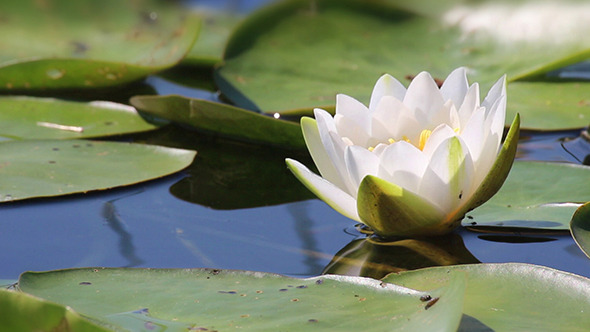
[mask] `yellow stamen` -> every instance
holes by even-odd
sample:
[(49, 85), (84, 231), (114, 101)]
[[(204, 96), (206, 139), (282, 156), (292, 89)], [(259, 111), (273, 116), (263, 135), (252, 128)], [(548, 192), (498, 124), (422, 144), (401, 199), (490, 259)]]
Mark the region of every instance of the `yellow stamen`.
[(388, 141), (391, 145), (392, 144), (396, 142), (395, 141), (393, 138), (389, 138)]
[(402, 135), (402, 140), (407, 142), (410, 143), (410, 141), (408, 137), (404, 135), (403, 137)]
[(460, 128), (455, 128), (454, 131), (455, 133), (459, 134)]
[(429, 130), (426, 129), (421, 132), (419, 140), (419, 149), (422, 150), (423, 150), (427, 140), (428, 140), (432, 132), (433, 131)]
[(376, 147), (368, 147), (368, 150), (372, 152), (375, 148)]

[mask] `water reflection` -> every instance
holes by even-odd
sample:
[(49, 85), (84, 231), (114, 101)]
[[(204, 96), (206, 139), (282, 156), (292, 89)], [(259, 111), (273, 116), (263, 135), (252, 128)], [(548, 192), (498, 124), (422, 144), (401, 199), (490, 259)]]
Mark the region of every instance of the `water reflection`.
[(370, 237), (354, 240), (348, 244), (338, 252), (324, 270), (322, 274), (336, 274), (371, 277), (379, 279), (390, 273), (435, 266), (446, 266), (450, 265), (480, 263), (480, 261), (467, 250), (460, 235), (452, 233), (446, 236), (427, 238), (405, 239), (389, 242), (381, 242), (374, 237)]
[(578, 162), (584, 165), (590, 165), (590, 135), (588, 130), (584, 130), (579, 137), (572, 139), (568, 139), (564, 140), (561, 144), (562, 148)]
[(116, 209), (115, 202), (121, 198), (110, 200), (104, 203), (102, 211), (102, 215), (111, 229), (119, 236), (119, 252), (123, 258), (125, 258), (129, 263), (123, 267), (134, 267), (142, 264), (144, 261), (136, 255), (135, 247), (133, 244), (133, 237), (127, 230), (124, 223)]
[[(314, 230), (314, 219), (310, 217), (306, 208), (300, 208), (300, 206), (291, 204), (287, 206), (287, 210), (294, 220), (293, 224), (295, 232), (301, 241), (301, 248), (305, 251), (319, 253), (320, 251), (317, 240), (314, 235), (315, 234), (309, 230)], [(317, 255), (305, 255), (302, 262), (308, 267), (308, 271), (305, 271), (304, 274), (313, 275), (322, 269), (321, 261)]]

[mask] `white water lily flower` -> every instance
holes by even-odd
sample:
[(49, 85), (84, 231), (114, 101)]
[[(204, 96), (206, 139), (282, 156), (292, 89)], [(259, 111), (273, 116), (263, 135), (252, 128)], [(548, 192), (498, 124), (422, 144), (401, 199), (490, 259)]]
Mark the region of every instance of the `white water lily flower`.
[(368, 225), (379, 235), (386, 237), (395, 236), (437, 235), (449, 232), (459, 224), (465, 213), (486, 201), (500, 188), (508, 173), (514, 159), (519, 128), (519, 119), (517, 115), (502, 149), (501, 142), (504, 127), (506, 103), (505, 76), (498, 80), (481, 103), (478, 83), (469, 86), (464, 68), (458, 68), (451, 73), (439, 88), (429, 73), (423, 72), (417, 75), (406, 89), (399, 81), (389, 75), (383, 75), (375, 85), (368, 108), (354, 98), (341, 94), (337, 95), (335, 117), (324, 110), (314, 109), (315, 120), (304, 116), (301, 121), (304, 137), (310, 153), (322, 177), (315, 174), (299, 162), (287, 158), (287, 164), (300, 181), (320, 198), (345, 216)]

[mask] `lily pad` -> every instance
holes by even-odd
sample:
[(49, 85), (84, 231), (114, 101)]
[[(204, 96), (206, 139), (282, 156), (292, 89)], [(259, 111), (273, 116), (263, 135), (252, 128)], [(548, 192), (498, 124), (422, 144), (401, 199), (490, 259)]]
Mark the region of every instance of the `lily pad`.
[[(247, 19), (235, 32), (229, 40), (223, 64), (216, 73), (216, 79), (223, 93), (238, 105), (269, 113), (280, 112), (290, 113), (294, 110), (334, 105), (336, 93), (345, 93), (367, 104), (371, 88), (377, 78), (386, 72), (403, 81), (425, 69), (440, 79), (456, 67), (465, 66), (469, 69), (469, 79), (479, 82), (483, 92), (506, 72), (509, 81), (540, 76), (547, 72), (590, 57), (590, 36), (584, 33), (586, 24), (577, 20), (570, 31), (555, 29), (544, 35), (521, 36), (512, 31), (516, 39), (510, 39), (505, 32), (511, 25), (502, 26), (504, 17), (494, 21), (494, 27), (477, 26), (470, 30), (463, 20), (443, 15), (438, 18), (416, 16), (387, 5), (354, 1), (325, 1), (291, 0), (263, 10)], [(492, 15), (486, 6), (470, 8), (469, 15)], [(497, 8), (520, 12), (528, 8), (506, 2)], [(534, 23), (545, 30), (543, 17), (533, 16)], [(543, 99), (540, 91), (532, 89), (537, 99)], [(569, 8), (582, 5), (568, 4)]]
[(236, 139), (295, 149), (305, 149), (306, 145), (302, 135), (300, 124), (267, 116), (229, 105), (200, 99), (187, 98), (180, 96), (172, 95), (170, 96), (136, 96), (131, 99), (131, 103), (141, 111), (166, 119), (185, 124), (204, 131), (229, 137)]
[(588, 202), (583, 205), (577, 209), (572, 218), (570, 224), (570, 230), (573, 237), (575, 241), (582, 251), (590, 258), (590, 202)]
[(487, 202), (467, 214), (466, 218), (462, 222), (463, 226), (480, 227), (512, 227), (538, 229), (568, 230), (570, 221), (575, 210), (582, 204), (590, 200), (590, 191), (587, 186), (590, 181), (590, 167), (573, 164), (541, 162), (515, 161), (507, 179), (499, 192)]
[(452, 274), (462, 270), (466, 274), (466, 287), (463, 313), (472, 317), (496, 331), (586, 331), (590, 323), (590, 279), (545, 267), (518, 263), (508, 263), (504, 264), (482, 264), (439, 267), (391, 274), (382, 280), (406, 287), (424, 290), (446, 284)]
[(97, 101), (88, 103), (65, 101), (47, 98), (17, 97), (0, 97), (0, 137), (12, 139), (50, 139), (83, 138), (124, 134), (151, 130), (157, 127), (145, 121), (134, 108), (126, 105), (102, 101)]
[(23, 140), (21, 141), (9, 141), (0, 143), (0, 177), (2, 181), (0, 185), (0, 201), (5, 202), (30, 198), (63, 195), (110, 188), (132, 184), (164, 176), (180, 170), (190, 165), (196, 153), (194, 151), (128, 143), (75, 140)]
[(129, 2), (110, 0), (98, 2), (90, 0), (43, 2), (27, 0), (18, 2), (6, 1), (0, 3), (1, 18), (0, 27), (3, 33), (0, 37), (0, 47), (3, 51), (0, 57), (0, 90), (23, 90), (103, 87), (121, 84), (139, 79), (149, 74), (172, 66), (180, 61), (193, 45), (199, 30), (199, 21), (195, 16), (184, 15), (178, 7), (152, 0)]
[(507, 109), (506, 120), (510, 119), (517, 113), (521, 114), (523, 128), (549, 130), (583, 128), (590, 120), (590, 83), (584, 82), (549, 82), (537, 81), (533, 82), (517, 81), (507, 85)]
[(49, 302), (21, 292), (17, 292), (0, 289), (0, 311), (3, 313), (0, 317), (0, 325), (4, 331), (68, 331), (91, 332), (105, 332), (110, 330), (100, 326), (96, 325), (85, 319), (71, 309), (61, 305)]
[(223, 53), (228, 39), (233, 30), (244, 18), (244, 16), (232, 11), (226, 10), (222, 10), (211, 8), (196, 8), (195, 13), (202, 21), (201, 31), (199, 37), (190, 51), (182, 61), (182, 64), (202, 66), (211, 66), (221, 61), (223, 57)]
[[(169, 324), (177, 325), (184, 321), (185, 328), (219, 330), (240, 328), (248, 330), (286, 330), (293, 331), (358, 329), (363, 331), (368, 326), (375, 330), (405, 329), (409, 331), (434, 328), (446, 331), (455, 331), (460, 322), (464, 287), (464, 277), (462, 273), (456, 273), (446, 286), (424, 293), (367, 278), (338, 276), (324, 276), (306, 279), (296, 279), (269, 273), (208, 269), (122, 269), (86, 268), (39, 273), (27, 272), (20, 276), (19, 285), (20, 290), (66, 305), (89, 317), (126, 328), (136, 327), (138, 316), (143, 313), (143, 320), (157, 319), (157, 323), (164, 328)], [(426, 295), (441, 298), (435, 305), (430, 305), (421, 298)]]

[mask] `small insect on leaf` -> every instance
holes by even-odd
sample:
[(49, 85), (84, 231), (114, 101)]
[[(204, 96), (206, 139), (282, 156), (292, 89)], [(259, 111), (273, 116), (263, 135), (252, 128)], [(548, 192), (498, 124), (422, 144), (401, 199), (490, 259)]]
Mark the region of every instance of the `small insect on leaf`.
[(427, 310), (431, 307), (438, 302), (439, 298), (440, 297), (435, 297), (437, 298), (434, 298), (428, 302), (425, 306), (425, 310)]

